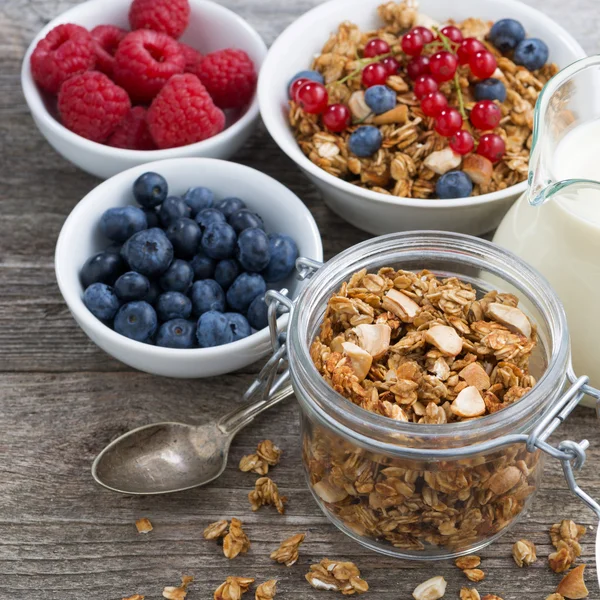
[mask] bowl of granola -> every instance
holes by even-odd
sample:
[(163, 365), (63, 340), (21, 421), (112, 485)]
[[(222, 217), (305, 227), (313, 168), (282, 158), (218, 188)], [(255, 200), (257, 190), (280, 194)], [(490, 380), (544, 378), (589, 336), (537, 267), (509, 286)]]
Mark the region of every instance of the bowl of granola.
[(533, 122), (533, 106), (544, 83), (559, 70), (586, 55), (576, 40), (559, 25), (540, 12), (515, 0), (464, 0), (453, 3), (437, 0), (391, 2), (381, 5), (379, 0), (332, 0), (309, 11), (286, 29), (271, 47), (260, 74), (258, 92), (262, 118), (272, 137), (320, 190), (327, 205), (351, 224), (375, 234), (416, 229), (444, 229), (479, 235), (495, 228), (514, 200), (525, 190)]

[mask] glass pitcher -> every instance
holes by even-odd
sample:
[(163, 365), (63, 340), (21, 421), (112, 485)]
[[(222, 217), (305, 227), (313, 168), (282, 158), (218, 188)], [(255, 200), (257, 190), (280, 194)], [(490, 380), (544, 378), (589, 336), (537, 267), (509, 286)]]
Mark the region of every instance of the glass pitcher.
[(536, 268), (549, 280), (564, 304), (570, 328), (574, 368), (576, 372), (589, 374), (592, 385), (600, 387), (600, 372), (597, 367), (600, 350), (600, 312), (597, 307), (600, 296), (600, 56), (592, 56), (573, 63), (550, 80), (540, 94), (535, 108), (534, 127), (528, 178), (529, 189), (511, 208), (497, 230), (494, 241), (512, 251)]

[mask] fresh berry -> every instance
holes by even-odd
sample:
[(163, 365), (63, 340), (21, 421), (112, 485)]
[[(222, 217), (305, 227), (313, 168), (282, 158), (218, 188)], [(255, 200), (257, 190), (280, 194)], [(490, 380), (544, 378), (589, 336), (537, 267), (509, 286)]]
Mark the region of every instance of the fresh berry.
[(254, 228), (242, 230), (237, 240), (236, 251), (236, 257), (244, 269), (249, 272), (259, 272), (266, 268), (270, 261), (269, 240), (267, 235), (262, 229)]
[(165, 272), (160, 276), (159, 283), (162, 289), (166, 291), (170, 291), (179, 292), (185, 294), (191, 286), (194, 279), (194, 272), (191, 266), (188, 262), (181, 259), (174, 259)]
[(513, 61), (517, 64), (523, 66), (530, 71), (534, 71), (544, 66), (548, 60), (549, 54), (548, 46), (541, 40), (536, 38), (532, 38), (521, 41), (517, 46), (513, 55)]
[(154, 277), (160, 275), (167, 270), (173, 259), (174, 254), (172, 245), (163, 231), (158, 228), (153, 228), (134, 234), (124, 245), (122, 251), (122, 256), (128, 264), (131, 269), (149, 277)]
[(458, 58), (453, 54), (444, 50), (431, 55), (429, 64), (431, 75), (435, 81), (440, 82), (448, 81), (454, 77), (458, 66)]
[(172, 319), (186, 319), (190, 317), (192, 312), (192, 302), (188, 296), (180, 292), (170, 291), (160, 294), (156, 301), (156, 310), (158, 317), (161, 321), (168, 321)]
[(120, 307), (120, 302), (113, 289), (109, 286), (103, 283), (93, 283), (85, 289), (83, 297), (83, 302), (90, 312), (97, 318), (103, 321), (107, 321), (112, 320)]
[(144, 208), (143, 210), (147, 220), (148, 228), (160, 227), (160, 222), (156, 210), (152, 208)]
[(289, 98), (295, 102), (297, 102), (296, 98), (298, 90), (306, 83), (313, 80), (306, 78), (301, 78), (294, 80), (292, 84), (290, 85), (288, 93), (289, 93)]
[(109, 239), (116, 242), (122, 243), (129, 239), (133, 234), (148, 228), (146, 216), (141, 208), (133, 206), (120, 207), (110, 208), (104, 212), (100, 220), (100, 228), (103, 234)]
[(202, 251), (189, 262), (194, 272), (194, 280), (213, 279), (217, 262), (213, 259), (207, 256)]
[(125, 90), (115, 84), (105, 75), (99, 72), (90, 71), (73, 76), (63, 84), (60, 90), (58, 98), (58, 108), (63, 125), (75, 133), (87, 139), (97, 142), (104, 142), (115, 130), (128, 113), (131, 107), (129, 98)]
[(504, 102), (507, 95), (506, 88), (503, 82), (495, 78), (489, 78), (475, 84), (474, 89), (474, 95), (476, 100), (497, 100), (500, 102)]
[(177, 42), (163, 33), (145, 30), (138, 30), (128, 34), (118, 46), (114, 59), (114, 80), (128, 92), (133, 102), (145, 103), (151, 101), (158, 93), (172, 76), (183, 72), (185, 67), (185, 58)]
[(224, 312), (226, 304), (225, 295), (224, 291), (215, 280), (210, 279), (195, 281), (190, 294), (192, 302), (192, 310), (194, 315), (199, 316), (207, 312), (212, 311)]
[(350, 110), (345, 104), (330, 104), (325, 110), (322, 116), (324, 126), (330, 131), (336, 133), (342, 132), (350, 126), (351, 122), (351, 114)]
[(461, 43), (457, 51), (458, 60), (460, 65), (465, 65), (469, 63), (469, 60), (472, 55), (479, 51), (485, 50), (485, 46), (480, 41), (475, 38), (465, 38)]
[(440, 111), (436, 117), (435, 126), (435, 131), (439, 134), (445, 137), (450, 137), (457, 133), (462, 127), (463, 122), (462, 117), (458, 110), (451, 108), (445, 108)]
[(449, 171), (441, 176), (436, 183), (436, 192), (439, 199), (451, 199), (462, 198), (470, 196), (473, 186), (471, 179), (462, 171)]
[(388, 76), (388, 70), (380, 63), (371, 63), (363, 69), (361, 78), (363, 85), (367, 88), (377, 85), (383, 85), (386, 83)]
[(239, 263), (234, 259), (226, 259), (218, 262), (214, 270), (214, 280), (226, 291), (242, 271)]
[(130, 6), (129, 13), (129, 22), (132, 30), (143, 29), (151, 30), (165, 34), (173, 38), (179, 38), (187, 27), (189, 22), (190, 12), (189, 0), (133, 0)]
[(238, 235), (247, 228), (258, 228), (264, 230), (264, 223), (261, 217), (256, 213), (246, 208), (244, 208), (234, 213), (228, 218), (228, 222), (233, 228)]
[(307, 81), (298, 88), (295, 94), (295, 100), (300, 107), (307, 113), (312, 114), (320, 114), (327, 108), (328, 102), (328, 94), (325, 86), (319, 83), (311, 81)]
[(268, 307), (265, 301), (264, 295), (259, 295), (251, 303), (248, 309), (246, 317), (251, 327), (256, 330), (262, 330), (268, 326)]
[(168, 196), (162, 203), (158, 211), (159, 220), (164, 228), (168, 228), (172, 223), (181, 218), (185, 218), (190, 217), (191, 209), (183, 199), (177, 196)]
[(196, 221), (200, 227), (202, 232), (210, 225), (218, 223), (225, 223), (226, 219), (225, 215), (219, 210), (215, 208), (202, 209), (202, 210), (198, 212), (195, 218)]
[(434, 41), (434, 33), (429, 29), (423, 26), (417, 26), (412, 29), (413, 32), (420, 34), (425, 44), (428, 44)]
[(424, 114), (429, 117), (436, 117), (443, 109), (447, 108), (448, 104), (447, 98), (441, 92), (437, 91), (424, 96), (421, 100), (421, 108)]
[(195, 74), (197, 74), (199, 66), (202, 61), (204, 57), (201, 53), (194, 48), (188, 45), (183, 43), (179, 43), (180, 49), (184, 57), (185, 61), (184, 72), (189, 72)]
[(174, 75), (158, 94), (148, 111), (148, 123), (151, 134), (158, 147), (162, 149), (182, 146), (195, 143), (211, 137), (222, 131), (225, 126), (225, 115), (220, 109), (216, 107), (208, 93), (196, 76), (190, 74)]
[(64, 82), (75, 75), (79, 74), (94, 68), (96, 57), (93, 39), (89, 32), (84, 28), (78, 25), (68, 23), (59, 25), (50, 31), (45, 38), (39, 41), (31, 56), (30, 63), (33, 78), (44, 91), (56, 94)]
[(85, 289), (94, 283), (105, 283), (109, 285), (113, 285), (117, 279), (125, 270), (125, 266), (120, 255), (110, 251), (106, 251), (95, 254), (86, 261), (82, 267), (80, 273), (81, 283)]
[(114, 61), (114, 56), (118, 46), (128, 32), (125, 30), (113, 25), (98, 25), (91, 30), (91, 35), (93, 39), (96, 58), (96, 68), (110, 77), (113, 77)]
[(385, 68), (389, 76), (397, 74), (402, 64), (395, 58), (390, 56), (381, 60), (380, 62)]
[(481, 130), (490, 130), (495, 128), (500, 122), (502, 115), (500, 108), (497, 104), (490, 100), (481, 100), (474, 105), (470, 113), (470, 120), (474, 127)]
[(107, 145), (114, 147), (127, 149), (147, 151), (156, 149), (156, 146), (150, 134), (146, 118), (147, 112), (145, 108), (141, 106), (136, 106), (131, 108), (125, 117), (118, 125), (107, 141)]
[(371, 87), (366, 90), (364, 96), (365, 102), (375, 114), (381, 114), (393, 109), (396, 105), (396, 93), (390, 88), (384, 85), (377, 85)]
[(227, 302), (231, 309), (242, 312), (245, 312), (254, 298), (266, 292), (266, 283), (262, 276), (256, 273), (242, 273), (236, 279), (227, 291)]
[(473, 150), (474, 146), (474, 140), (472, 135), (467, 131), (462, 129), (452, 136), (450, 140), (449, 145), (452, 150), (458, 154), (463, 155), (467, 154)]
[(463, 41), (463, 36), (461, 32), (457, 27), (453, 26), (444, 26), (440, 31), (441, 34), (446, 37), (453, 42), (458, 44)]
[(114, 322), (114, 328), (116, 332), (131, 339), (142, 342), (151, 343), (151, 339), (157, 330), (158, 324), (157, 316), (153, 307), (145, 301), (133, 301), (122, 306), (116, 314)]
[(252, 332), (251, 328), (245, 316), (235, 312), (229, 312), (224, 315), (228, 320), (228, 328), (231, 333), (231, 341), (233, 342), (249, 336)]
[(369, 41), (365, 46), (363, 54), (364, 58), (373, 58), (390, 52), (390, 47), (388, 43), (381, 39), (376, 38)]
[(497, 162), (504, 156), (506, 148), (504, 140), (499, 135), (492, 133), (487, 133), (480, 137), (477, 149), (477, 153), (491, 161), (493, 163)]
[(190, 218), (183, 217), (171, 222), (166, 231), (166, 235), (173, 245), (175, 256), (186, 259), (190, 259), (197, 254), (199, 248), (202, 235), (200, 228), (196, 221)]
[(525, 39), (526, 33), (522, 24), (514, 19), (506, 18), (494, 23), (489, 33), (489, 40), (500, 52), (505, 53), (515, 49), (519, 43)]
[(227, 197), (220, 201), (214, 207), (219, 211), (228, 219), (235, 213), (242, 209), (246, 208), (245, 202), (241, 199), (237, 197)]
[(306, 82), (308, 80), (324, 84), (324, 78), (322, 74), (317, 71), (311, 70), (306, 70), (296, 73), (289, 82), (287, 87), (288, 91), (288, 95), (290, 99), (294, 99), (294, 94), (295, 92), (301, 84), (297, 84), (299, 80), (303, 80), (302, 83)]
[(348, 146), (351, 152), (357, 156), (363, 158), (371, 156), (377, 152), (380, 148), (383, 140), (382, 135), (378, 128), (373, 126), (362, 126), (350, 135), (348, 142)]
[(230, 343), (243, 338), (251, 333), (250, 327), (246, 321), (245, 325), (240, 319), (246, 320), (240, 315), (234, 315), (241, 318), (232, 318), (232, 313), (223, 314), (216, 311), (211, 311), (202, 315), (197, 323), (196, 336), (200, 347), (205, 348), (218, 346)]
[(207, 256), (219, 260), (233, 257), (235, 250), (237, 236), (233, 228), (228, 223), (215, 223), (207, 227), (204, 232), (201, 243), (202, 249)]
[(135, 300), (144, 300), (150, 291), (150, 283), (147, 277), (138, 273), (133, 271), (130, 271), (120, 276), (116, 281), (114, 285), (114, 290), (116, 294), (121, 301), (127, 302)]
[(196, 216), (201, 210), (212, 207), (214, 203), (214, 193), (207, 187), (198, 186), (196, 187), (189, 188), (184, 195), (183, 199), (190, 208), (192, 218), (195, 218)]
[(419, 76), (429, 74), (430, 72), (430, 64), (429, 57), (420, 55), (416, 57), (409, 61), (406, 68), (408, 76), (413, 80), (416, 80)]
[(420, 32), (411, 30), (402, 37), (401, 41), (401, 45), (403, 52), (409, 56), (417, 56), (421, 54), (423, 50), (425, 43), (424, 39)]
[(136, 201), (142, 206), (146, 208), (154, 208), (161, 204), (167, 198), (168, 190), (168, 185), (166, 180), (161, 175), (154, 172), (146, 172), (137, 178), (133, 186), (133, 194)]
[(476, 52), (470, 56), (468, 64), (473, 75), (480, 79), (487, 79), (495, 72), (497, 65), (496, 60), (493, 54), (487, 50), (482, 50)]
[(156, 346), (180, 349), (189, 349), (195, 347), (196, 337), (196, 323), (183, 319), (178, 318), (164, 322), (159, 328), (156, 337)]
[(233, 49), (225, 49), (207, 54), (201, 63), (197, 72), (198, 77), (207, 90), (216, 106), (223, 109), (241, 108), (247, 105), (252, 99), (256, 87), (257, 75), (252, 61), (245, 51)]
[(269, 241), (269, 250), (271, 258), (267, 266), (261, 273), (267, 283), (273, 283), (278, 282), (284, 279), (294, 270), (296, 261), (299, 255), (299, 251), (295, 242), (290, 236), (279, 233), (272, 233), (268, 235)]
[(438, 86), (434, 78), (430, 75), (422, 75), (415, 80), (414, 89), (415, 96), (420, 100), (428, 94), (436, 92), (438, 90)]

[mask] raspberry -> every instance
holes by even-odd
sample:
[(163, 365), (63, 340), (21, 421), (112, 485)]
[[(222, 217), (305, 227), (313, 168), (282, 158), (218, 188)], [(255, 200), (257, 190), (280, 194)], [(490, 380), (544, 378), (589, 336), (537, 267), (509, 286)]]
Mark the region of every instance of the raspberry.
[(130, 109), (130, 100), (125, 91), (114, 83), (104, 74), (94, 71), (90, 71), (72, 77), (62, 85), (58, 97), (58, 109), (64, 126), (81, 136), (96, 142), (104, 142), (123, 119)]
[(68, 23), (57, 26), (48, 33), (45, 38), (39, 41), (31, 56), (30, 61), (33, 78), (44, 90), (53, 93), (58, 93), (60, 87), (66, 80), (75, 75), (94, 68), (96, 59), (92, 37), (86, 29), (78, 25)]
[(226, 49), (210, 53), (206, 56), (200, 65), (197, 73), (198, 77), (208, 91), (215, 104), (222, 109), (243, 107), (251, 101), (255, 88), (257, 77), (252, 60), (243, 50)]
[(197, 70), (200, 64), (204, 57), (200, 52), (188, 45), (181, 43), (179, 43), (180, 49), (184, 56), (185, 60), (185, 72), (189, 72), (197, 75)]
[(223, 130), (225, 125), (225, 117), (223, 112), (215, 106), (205, 87), (201, 84), (197, 77), (191, 74), (183, 74), (172, 77), (159, 93), (148, 110), (147, 120), (151, 134), (158, 147), (162, 149), (181, 146), (195, 143), (213, 136)]
[(164, 34), (145, 30), (140, 30), (129, 33), (120, 44), (115, 55), (114, 74), (115, 82), (123, 87), (129, 94), (133, 101), (142, 103), (151, 101), (162, 88), (170, 77), (183, 72), (185, 65), (185, 59), (177, 42)]
[(124, 38), (128, 32), (120, 28), (113, 25), (100, 25), (92, 29), (91, 33), (94, 43), (96, 58), (96, 68), (110, 77), (112, 77), (114, 65), (114, 58), (118, 45)]
[(107, 141), (107, 145), (115, 147), (136, 150), (152, 150), (157, 148), (150, 134), (146, 118), (147, 114), (146, 109), (140, 106), (134, 106), (119, 124)]
[(189, 23), (190, 9), (188, 0), (133, 0), (129, 12), (129, 20), (132, 30), (141, 29), (149, 29), (157, 32), (164, 33), (176, 39), (181, 36)]

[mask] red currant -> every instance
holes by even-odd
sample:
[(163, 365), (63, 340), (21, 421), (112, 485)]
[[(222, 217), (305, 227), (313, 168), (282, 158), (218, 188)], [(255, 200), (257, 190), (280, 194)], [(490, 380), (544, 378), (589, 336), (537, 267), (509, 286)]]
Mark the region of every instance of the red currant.
[(364, 68), (362, 72), (362, 82), (364, 86), (368, 88), (377, 85), (384, 85), (388, 77), (388, 70), (380, 63), (371, 63)]
[(445, 50), (436, 53), (430, 57), (430, 61), (429, 65), (431, 74), (437, 82), (443, 82), (448, 81), (453, 78), (458, 66), (458, 61), (455, 55)]
[(478, 40), (472, 37), (470, 38), (465, 38), (461, 43), (457, 51), (458, 58), (461, 65), (467, 64), (472, 54), (474, 54), (479, 51), (485, 50), (485, 46)]
[(380, 62), (387, 70), (389, 76), (397, 74), (401, 66), (399, 61), (393, 57), (387, 57), (380, 61)]
[(461, 32), (457, 27), (453, 26), (444, 26), (440, 31), (443, 35), (453, 42), (457, 43), (461, 43), (463, 40), (463, 36)]
[(467, 154), (473, 150), (474, 146), (474, 140), (472, 135), (468, 131), (460, 129), (457, 133), (452, 136), (450, 140), (449, 145), (452, 150), (458, 154), (463, 155)]
[(429, 117), (435, 117), (444, 109), (448, 107), (448, 102), (445, 96), (441, 92), (437, 91), (428, 94), (421, 99), (421, 108), (424, 114)]
[(407, 65), (407, 73), (410, 78), (414, 80), (421, 75), (427, 74), (430, 72), (429, 65), (429, 58), (425, 56), (418, 56), (409, 61)]
[(432, 31), (422, 26), (418, 26), (411, 29), (415, 33), (419, 33), (421, 36), (425, 44), (431, 43), (434, 39), (434, 35)]
[(369, 41), (365, 46), (363, 54), (365, 58), (372, 58), (380, 55), (390, 53), (390, 47), (388, 43), (381, 39), (377, 38)]
[(450, 137), (457, 133), (462, 128), (463, 120), (458, 110), (453, 108), (444, 108), (438, 114), (435, 123), (435, 131), (439, 134), (445, 137)]
[(469, 57), (469, 66), (473, 75), (480, 79), (486, 79), (490, 77), (496, 69), (497, 64), (494, 55), (487, 50), (482, 50), (476, 52)]
[(326, 128), (332, 132), (337, 133), (344, 131), (351, 123), (351, 113), (348, 107), (343, 104), (334, 104), (327, 106), (322, 116), (323, 123)]
[(306, 113), (313, 114), (320, 114), (327, 108), (328, 102), (328, 93), (324, 85), (313, 81), (307, 81), (296, 91), (296, 100), (299, 105)]
[(415, 81), (414, 88), (414, 92), (417, 98), (421, 99), (428, 94), (434, 92), (438, 90), (438, 86), (436, 82), (431, 75), (423, 75), (418, 77)]
[(297, 102), (296, 95), (298, 90), (302, 85), (310, 80), (306, 78), (299, 78), (294, 81), (290, 86), (289, 94), (291, 99)]
[(493, 163), (499, 161), (503, 156), (505, 152), (505, 144), (503, 140), (499, 135), (492, 133), (488, 133), (481, 136), (477, 149), (477, 153), (488, 159)]
[(423, 38), (421, 34), (412, 30), (411, 30), (402, 37), (401, 44), (402, 49), (407, 55), (412, 56), (416, 56), (420, 55), (423, 50), (425, 43)]
[(490, 100), (481, 100), (474, 105), (470, 114), (470, 120), (474, 127), (481, 130), (487, 130), (494, 129), (500, 122), (502, 115), (499, 106)]

